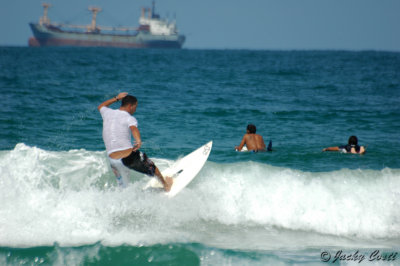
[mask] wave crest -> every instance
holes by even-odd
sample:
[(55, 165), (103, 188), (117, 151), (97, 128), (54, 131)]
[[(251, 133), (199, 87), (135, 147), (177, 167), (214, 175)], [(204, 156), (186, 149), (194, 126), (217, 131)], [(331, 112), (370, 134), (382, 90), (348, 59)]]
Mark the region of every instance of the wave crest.
[[(169, 200), (161, 193), (141, 190), (149, 178), (137, 173), (132, 173), (132, 182), (126, 190), (118, 189), (104, 152), (81, 150), (59, 151), (48, 151), (19, 144), (12, 151), (0, 151), (0, 236), (0, 245), (9, 246), (28, 245), (50, 245), (56, 242), (66, 245), (81, 245), (103, 241), (115, 245), (124, 244), (176, 242), (182, 241), (205, 242), (218, 235), (225, 244), (235, 242), (239, 248), (242, 240), (237, 235), (256, 236), (267, 234), (266, 237), (257, 238), (255, 246), (262, 246), (273, 239), (276, 232), (308, 232), (319, 235), (360, 239), (381, 239), (398, 240), (400, 236), (400, 194), (397, 190), (400, 185), (400, 170), (387, 168), (382, 170), (352, 170), (346, 169), (328, 172), (307, 172), (252, 162), (224, 164), (208, 162), (193, 182), (176, 197)], [(168, 167), (173, 161), (155, 157), (156, 164), (162, 169)], [(245, 249), (250, 243), (242, 244)]]

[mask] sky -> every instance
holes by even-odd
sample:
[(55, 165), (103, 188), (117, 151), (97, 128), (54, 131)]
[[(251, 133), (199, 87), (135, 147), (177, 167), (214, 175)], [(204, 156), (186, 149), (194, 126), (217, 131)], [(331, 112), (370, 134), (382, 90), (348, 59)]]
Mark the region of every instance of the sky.
[[(400, 52), (400, 0), (156, 0), (156, 11), (163, 17), (167, 17), (171, 20), (176, 19), (178, 30), (186, 36), (185, 49), (242, 49), (275, 50), (372, 50)], [(49, 10), (49, 17), (51, 21), (78, 24), (90, 24), (91, 16), (87, 6), (98, 6), (104, 10), (98, 14), (97, 24), (103, 26), (137, 26), (142, 6), (151, 6), (151, 0), (47, 0), (52, 6)], [(0, 46), (27, 46), (28, 39), (32, 34), (28, 25), (29, 22), (37, 22), (43, 13), (42, 0), (0, 0)]]

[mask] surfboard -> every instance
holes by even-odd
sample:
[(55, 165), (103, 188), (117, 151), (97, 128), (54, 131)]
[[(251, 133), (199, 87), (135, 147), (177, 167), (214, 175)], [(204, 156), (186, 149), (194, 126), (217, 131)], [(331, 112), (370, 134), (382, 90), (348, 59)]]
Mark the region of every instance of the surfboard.
[[(175, 196), (193, 180), (200, 171), (204, 165), (208, 158), (212, 148), (212, 140), (206, 144), (200, 147), (191, 153), (182, 158), (178, 160), (170, 167), (166, 169), (161, 172), (164, 177), (168, 176), (173, 178), (173, 183), (170, 191), (165, 193), (170, 199)], [(163, 186), (155, 176), (145, 185), (144, 189), (155, 188), (163, 188)]]
[(240, 151), (237, 149), (234, 151), (243, 152), (248, 152), (247, 146), (245, 144)]

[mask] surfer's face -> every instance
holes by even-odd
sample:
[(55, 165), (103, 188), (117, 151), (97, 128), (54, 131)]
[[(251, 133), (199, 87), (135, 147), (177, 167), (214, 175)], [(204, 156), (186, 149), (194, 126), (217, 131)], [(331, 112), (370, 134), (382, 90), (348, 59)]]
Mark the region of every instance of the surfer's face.
[(135, 104), (131, 105), (130, 104), (129, 111), (129, 112), (131, 115), (135, 113), (138, 103)]

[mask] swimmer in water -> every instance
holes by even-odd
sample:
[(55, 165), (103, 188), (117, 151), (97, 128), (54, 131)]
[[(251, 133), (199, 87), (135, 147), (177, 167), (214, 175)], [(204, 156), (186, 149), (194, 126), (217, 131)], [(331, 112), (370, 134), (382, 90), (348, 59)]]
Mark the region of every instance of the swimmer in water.
[(323, 151), (340, 151), (344, 153), (362, 154), (365, 153), (366, 149), (364, 146), (359, 146), (358, 144), (358, 140), (356, 136), (351, 136), (348, 141), (348, 143), (347, 145), (337, 146), (325, 148), (324, 147)]
[[(247, 127), (246, 133), (243, 137), (241, 142), (239, 146), (235, 146), (236, 151), (241, 151), (243, 148), (245, 144), (248, 150), (249, 151), (257, 152), (260, 151), (265, 151), (267, 150), (262, 136), (258, 134), (256, 134), (256, 126), (250, 123)], [(270, 141), (270, 145), (268, 147), (268, 151), (272, 150), (271, 149), (272, 144)]]

